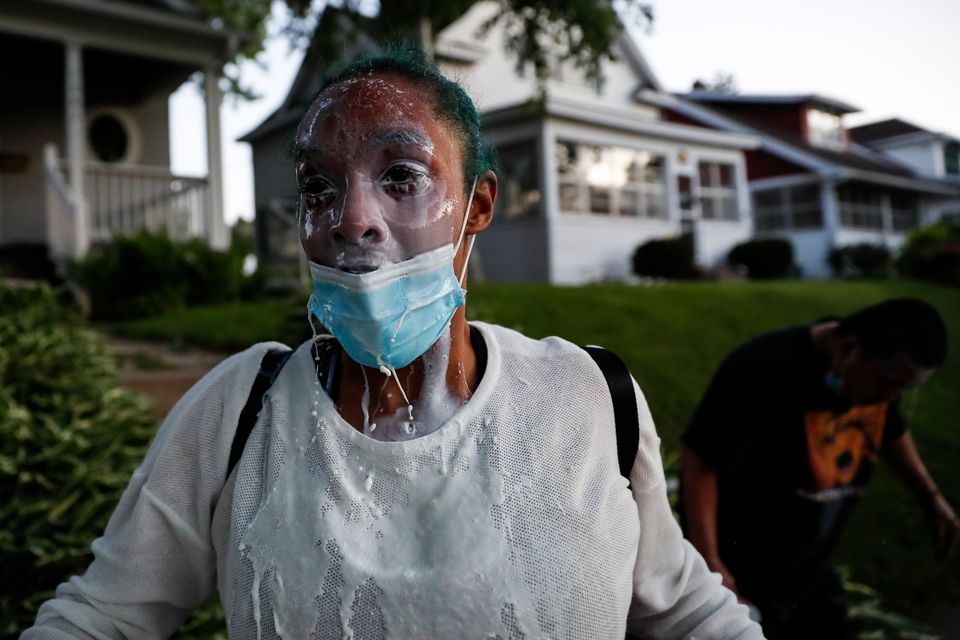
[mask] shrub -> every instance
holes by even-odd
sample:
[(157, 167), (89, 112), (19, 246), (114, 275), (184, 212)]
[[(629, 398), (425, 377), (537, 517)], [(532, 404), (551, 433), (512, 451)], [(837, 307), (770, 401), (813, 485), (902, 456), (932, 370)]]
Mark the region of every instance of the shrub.
[(243, 257), (236, 251), (214, 251), (198, 239), (183, 243), (174, 242), (167, 235), (142, 232), (136, 235), (117, 237), (110, 242), (93, 248), (87, 257), (71, 265), (71, 273), (90, 296), (93, 318), (99, 320), (124, 320), (149, 316), (186, 305), (215, 303), (236, 299), (244, 288)]
[(835, 247), (828, 252), (827, 261), (835, 277), (876, 277), (888, 275), (893, 255), (886, 246), (879, 244), (862, 243), (839, 247)]
[(793, 247), (789, 240), (776, 238), (754, 239), (738, 244), (732, 248), (728, 256), (728, 263), (734, 267), (741, 267), (746, 269), (748, 277), (752, 279), (772, 279), (788, 277), (794, 269), (793, 258)]
[(5, 497), (0, 504), (0, 582), (5, 585), (0, 598), (0, 636), (9, 637), (31, 623), (38, 607), (67, 576), (81, 572), (91, 560), (90, 543), (102, 530), (130, 476), (143, 456), (154, 429), (146, 400), (118, 386), (116, 369), (94, 334), (77, 326), (70, 313), (58, 307), (49, 288), (17, 289), (0, 288), (0, 493)]
[[(155, 429), (147, 400), (119, 386), (116, 366), (95, 334), (79, 326), (74, 313), (58, 305), (50, 288), (12, 289), (0, 287), (0, 496), (0, 584), (0, 639), (8, 640), (33, 623), (39, 604), (53, 596), (55, 587), (70, 576), (82, 573), (92, 559), (90, 543), (101, 534), (132, 473), (144, 456)], [(224, 627), (222, 612), (216, 601), (198, 609), (177, 638), (210, 638)]]
[(898, 272), (905, 276), (936, 281), (956, 286), (960, 284), (960, 223), (944, 221), (914, 230), (908, 237), (900, 252), (896, 265)]
[(674, 238), (650, 240), (637, 247), (632, 258), (634, 274), (642, 276), (678, 279), (695, 278), (699, 276), (699, 272), (694, 262), (694, 251), (693, 238), (690, 233)]

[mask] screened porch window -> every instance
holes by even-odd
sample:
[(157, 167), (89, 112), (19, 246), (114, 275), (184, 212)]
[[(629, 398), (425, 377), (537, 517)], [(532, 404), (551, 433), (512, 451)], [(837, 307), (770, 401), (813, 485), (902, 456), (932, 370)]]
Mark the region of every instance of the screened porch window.
[(539, 186), (539, 172), (536, 141), (530, 141), (500, 146), (498, 152), (502, 170), (499, 176), (499, 190), (496, 206), (496, 215), (501, 219), (529, 218), (539, 216), (541, 201), (541, 192)]
[(698, 165), (700, 184), (701, 219), (718, 220), (737, 221), (738, 217), (736, 184), (734, 179), (735, 169), (732, 164), (713, 162), (700, 162)]
[(890, 199), (892, 220), (892, 225), (895, 232), (907, 232), (919, 226), (919, 218), (920, 220), (918, 201), (916, 195), (906, 194), (893, 194)]
[(960, 142), (951, 141), (944, 144), (944, 166), (946, 174), (952, 176), (960, 176)]
[(819, 184), (774, 189), (754, 192), (753, 199), (756, 231), (773, 231), (789, 229), (810, 229), (822, 227), (823, 223)]
[(620, 147), (592, 145), (561, 140), (557, 142), (555, 150), (558, 178), (560, 210), (565, 213), (587, 213), (600, 216), (665, 219), (668, 215), (665, 199), (664, 157), (650, 152)]
[(837, 188), (837, 196), (839, 204), (841, 226), (857, 229), (878, 230), (883, 230), (883, 208), (881, 192), (868, 188), (851, 185), (844, 185)]

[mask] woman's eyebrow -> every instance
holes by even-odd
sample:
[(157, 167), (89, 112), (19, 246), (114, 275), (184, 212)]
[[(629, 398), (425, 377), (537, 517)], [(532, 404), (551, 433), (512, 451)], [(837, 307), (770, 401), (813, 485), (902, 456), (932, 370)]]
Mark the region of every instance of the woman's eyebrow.
[(434, 146), (430, 139), (420, 132), (413, 130), (399, 130), (380, 133), (373, 136), (368, 140), (367, 147), (380, 147), (394, 144), (413, 145), (425, 148), (432, 153)]
[(324, 153), (324, 149), (321, 145), (311, 144), (298, 144), (294, 145), (293, 154), (295, 158), (299, 158), (305, 155), (321, 155)]

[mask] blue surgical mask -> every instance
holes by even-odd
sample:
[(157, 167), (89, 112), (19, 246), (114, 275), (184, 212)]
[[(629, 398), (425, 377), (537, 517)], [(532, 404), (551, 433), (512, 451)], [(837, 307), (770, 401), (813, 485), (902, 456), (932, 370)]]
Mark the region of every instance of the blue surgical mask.
[[(423, 354), (436, 342), (458, 308), (465, 304), (465, 292), (462, 288), (463, 272), (458, 279), (454, 271), (453, 259), (463, 239), (466, 222), (466, 214), (456, 246), (449, 244), (398, 263), (392, 264), (367, 273), (353, 274), (311, 262), (309, 266), (313, 283), (313, 292), (308, 303), (308, 309), (340, 343), (348, 355), (355, 361), (368, 367), (395, 370), (406, 366)], [(473, 195), (472, 190), (466, 211), (468, 216)]]
[(843, 396), (845, 388), (843, 379), (838, 375), (832, 371), (828, 371), (824, 377), (824, 384), (834, 395)]

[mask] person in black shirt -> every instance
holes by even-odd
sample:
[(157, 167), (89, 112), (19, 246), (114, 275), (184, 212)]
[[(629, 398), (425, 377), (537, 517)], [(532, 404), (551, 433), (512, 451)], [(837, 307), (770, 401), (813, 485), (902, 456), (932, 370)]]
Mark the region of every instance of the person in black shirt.
[(828, 562), (842, 528), (868, 481), (873, 463), (881, 454), (915, 494), (931, 520), (939, 554), (948, 555), (960, 541), (960, 523), (923, 464), (899, 410), (900, 392), (921, 385), (946, 357), (946, 329), (941, 315), (928, 304), (914, 299), (894, 299), (871, 306), (849, 316), (778, 330), (753, 338), (730, 353), (717, 370), (684, 435), (681, 465), (681, 517), (686, 535), (732, 591), (758, 609), (767, 638), (843, 638), (849, 635), (840, 581)]

